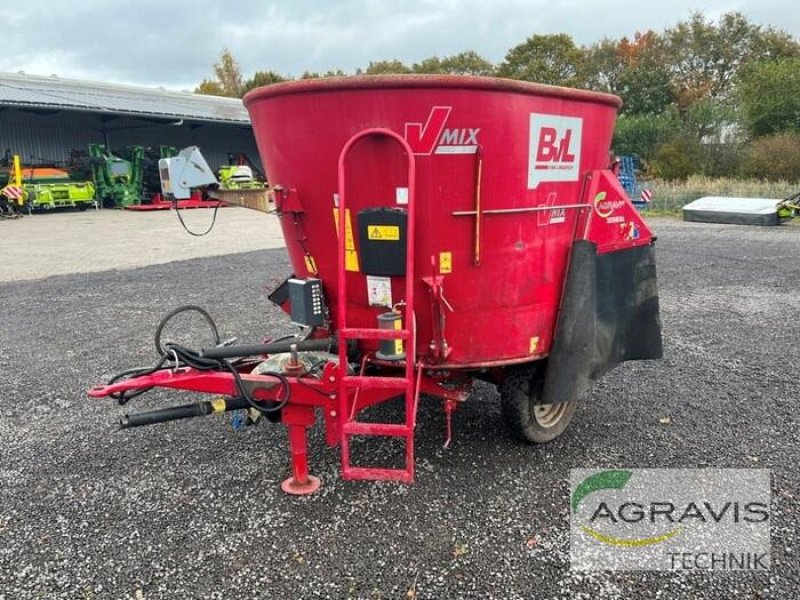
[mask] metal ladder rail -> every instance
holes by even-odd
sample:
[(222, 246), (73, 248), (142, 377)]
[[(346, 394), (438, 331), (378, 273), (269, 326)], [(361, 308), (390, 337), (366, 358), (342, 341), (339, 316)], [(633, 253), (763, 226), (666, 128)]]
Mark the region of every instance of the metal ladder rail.
[[(338, 163), (338, 194), (339, 198), (338, 241), (338, 296), (337, 325), (340, 339), (339, 348), (339, 365), (347, 365), (347, 339), (370, 339), (374, 340), (401, 339), (406, 343), (406, 361), (403, 377), (348, 376), (345, 371), (340, 378), (338, 392), (342, 473), (344, 479), (390, 480), (412, 482), (414, 478), (414, 433), (418, 395), (416, 390), (415, 369), (416, 348), (414, 314), (415, 208), (415, 181), (416, 167), (414, 153), (405, 139), (394, 131), (384, 128), (368, 128), (350, 138), (341, 151)], [(398, 143), (406, 153), (408, 196), (407, 212), (405, 294), (405, 323), (402, 330), (382, 330), (375, 328), (349, 328), (347, 322), (346, 245), (346, 220), (347, 198), (345, 167), (348, 154), (355, 144), (368, 136), (386, 136)], [(358, 388), (394, 389), (405, 391), (405, 424), (371, 423), (360, 423), (350, 419), (350, 412), (348, 404), (349, 389)], [(356, 435), (383, 437), (403, 437), (406, 444), (405, 469), (352, 466), (350, 462), (350, 438)]]

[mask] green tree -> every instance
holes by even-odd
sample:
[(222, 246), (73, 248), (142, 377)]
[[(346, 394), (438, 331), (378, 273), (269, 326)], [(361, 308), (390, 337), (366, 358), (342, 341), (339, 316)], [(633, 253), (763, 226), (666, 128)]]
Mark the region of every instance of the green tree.
[(426, 59), (412, 66), (412, 72), (417, 73), (461, 75), (484, 76), (491, 76), (495, 74), (496, 69), (494, 65), (474, 51), (466, 51), (450, 56), (441, 59), (435, 56)]
[(340, 69), (334, 71), (330, 70), (325, 72), (320, 72), (304, 71), (300, 78), (301, 79), (311, 79), (333, 77), (342, 77), (347, 76), (347, 73)]
[(628, 114), (622, 115), (618, 118), (612, 144), (613, 151), (619, 155), (634, 154), (647, 161), (652, 160), (661, 146), (672, 141), (681, 134), (679, 116), (673, 111), (667, 111), (658, 115), (646, 115)]
[(541, 35), (537, 34), (530, 37), (524, 42), (514, 47), (507, 53), (504, 62), (498, 67), (498, 74), (504, 77), (552, 85), (575, 86), (581, 85), (580, 76), (583, 72), (582, 63), (584, 56), (583, 50), (576, 46), (569, 34), (559, 34)]
[(800, 131), (800, 58), (775, 61), (764, 61), (753, 64), (743, 73), (739, 93), (744, 124), (751, 136), (757, 137), (785, 132)]
[(671, 69), (673, 90), (680, 108), (685, 108), (700, 99), (711, 98), (732, 99), (737, 78), (750, 63), (766, 58), (777, 58), (798, 55), (798, 44), (787, 34), (772, 28), (766, 28), (753, 24), (741, 13), (731, 12), (722, 15), (716, 23), (707, 19), (701, 12), (694, 12), (691, 17), (665, 32), (667, 58)]
[(663, 113), (673, 102), (670, 84), (670, 73), (664, 63), (663, 41), (654, 31), (636, 32), (632, 40), (625, 37), (619, 40), (605, 39), (598, 43), (584, 49), (583, 73), (582, 78), (588, 88), (614, 93), (622, 97), (624, 101), (622, 114), (648, 114), (653, 115)]
[(674, 99), (671, 89), (671, 80), (665, 52), (665, 45), (663, 37), (651, 30), (643, 32), (637, 32), (631, 40), (623, 36), (619, 43), (619, 55), (624, 67), (618, 79), (618, 92), (624, 99), (623, 113), (646, 114), (654, 115), (664, 113), (673, 103)]
[(605, 38), (601, 41), (584, 48), (584, 58), (582, 62), (582, 72), (581, 77), (590, 89), (611, 93), (619, 93), (620, 81), (626, 66), (622, 56), (619, 40)]
[(371, 61), (364, 72), (369, 75), (394, 74), (406, 74), (411, 72), (411, 68), (406, 65), (401, 61), (397, 60), (384, 60), (380, 61)]
[(287, 81), (291, 78), (279, 74), (273, 71), (256, 71), (253, 76), (245, 81), (242, 87), (242, 95), (256, 88), (282, 82)]

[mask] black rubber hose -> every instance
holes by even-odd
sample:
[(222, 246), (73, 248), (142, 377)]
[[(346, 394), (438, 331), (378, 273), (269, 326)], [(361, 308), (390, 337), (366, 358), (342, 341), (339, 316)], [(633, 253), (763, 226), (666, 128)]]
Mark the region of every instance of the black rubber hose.
[[(149, 425), (193, 417), (209, 415), (219, 411), (215, 411), (211, 401), (202, 401), (196, 403), (131, 414), (127, 414), (120, 418), (120, 428), (123, 429)], [(247, 408), (250, 406), (247, 400), (243, 397), (225, 399), (225, 412)]]
[(333, 343), (330, 338), (321, 338), (323, 339), (302, 340), (290, 341), (292, 340), (262, 344), (226, 346), (202, 349), (200, 355), (201, 357), (211, 359), (222, 359), (261, 355), (266, 354), (277, 354), (291, 351), (291, 347), (294, 345), (298, 351), (329, 351), (332, 347)]
[(206, 310), (201, 307), (194, 305), (185, 305), (175, 309), (167, 314), (160, 322), (156, 330), (154, 337), (154, 341), (157, 352), (160, 357), (166, 353), (161, 343), (161, 336), (164, 328), (170, 320), (179, 314), (186, 312), (195, 312), (201, 315), (208, 324), (212, 332), (215, 346), (220, 343), (220, 339), (217, 327), (213, 319)]

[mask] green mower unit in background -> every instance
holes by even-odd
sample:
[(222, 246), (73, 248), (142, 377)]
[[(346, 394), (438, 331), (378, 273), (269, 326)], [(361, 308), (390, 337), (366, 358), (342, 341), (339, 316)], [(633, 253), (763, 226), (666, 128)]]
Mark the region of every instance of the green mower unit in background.
[[(59, 208), (76, 208), (84, 210), (95, 203), (95, 187), (91, 181), (73, 180), (68, 171), (60, 168), (41, 166), (20, 168), (20, 180), (21, 186), (25, 193), (24, 198), (24, 206), (29, 212), (35, 210), (47, 210)], [(12, 181), (11, 173), (0, 168), (0, 189)]]
[(141, 203), (142, 195), (142, 185), (144, 148), (140, 146), (129, 146), (126, 150), (127, 158), (122, 158), (113, 154), (103, 144), (89, 144), (89, 158), (98, 200), (105, 207), (123, 207)]

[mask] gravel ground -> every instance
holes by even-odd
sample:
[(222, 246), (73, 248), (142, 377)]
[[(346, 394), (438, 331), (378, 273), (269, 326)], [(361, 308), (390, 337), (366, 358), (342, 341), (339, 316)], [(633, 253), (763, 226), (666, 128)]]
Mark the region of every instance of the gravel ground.
[[(226, 419), (213, 417), (124, 432), (114, 430), (122, 409), (109, 400), (88, 400), (83, 391), (121, 369), (152, 361), (151, 336), (160, 316), (178, 304), (195, 303), (211, 307), (223, 333), (248, 341), (287, 330), (287, 321), (267, 303), (266, 292), (289, 271), (283, 250), (266, 250), (130, 269), (0, 284), (3, 326), (0, 330), (0, 600), (61, 599), (415, 598), (796, 598), (800, 584), (798, 421), (794, 409), (800, 390), (795, 372), (800, 324), (796, 313), (800, 262), (800, 230), (793, 227), (764, 229), (698, 225), (658, 219), (658, 261), (666, 350), (664, 361), (626, 364), (602, 380), (563, 436), (546, 447), (528, 447), (509, 439), (501, 425), (496, 391), (482, 385), (454, 417), (455, 441), (443, 451), (443, 421), (438, 403), (423, 404), (419, 418), (416, 485), (340, 481), (336, 451), (325, 447), (319, 426), (311, 433), (311, 470), (325, 482), (318, 495), (297, 499), (280, 494), (278, 484), (289, 472), (283, 428), (265, 425), (234, 432)], [(774, 474), (771, 573), (625, 572), (571, 572), (568, 560), (568, 473), (574, 467), (699, 467), (768, 467)], [(135, 408), (153, 408), (182, 398), (159, 392), (134, 400)]]

